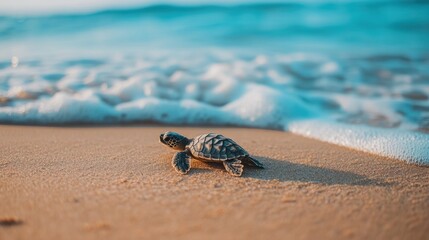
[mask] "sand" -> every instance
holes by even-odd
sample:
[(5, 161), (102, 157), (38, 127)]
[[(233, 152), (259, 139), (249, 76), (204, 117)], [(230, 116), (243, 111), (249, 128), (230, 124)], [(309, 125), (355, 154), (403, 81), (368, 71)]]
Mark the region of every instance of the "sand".
[[(138, 126), (118, 127), (48, 127), (0, 126), (0, 240), (15, 239), (414, 239), (429, 239), (429, 168), (410, 165), (401, 162), (324, 143), (283, 132), (265, 130), (230, 128), (142, 127)], [(189, 175), (181, 175), (174, 171), (170, 162), (174, 152), (161, 145), (158, 141), (159, 134), (167, 130), (173, 130), (191, 136), (208, 132), (219, 132), (234, 139), (266, 165), (264, 170), (246, 167), (242, 178), (229, 176), (220, 164), (209, 164), (193, 161)]]

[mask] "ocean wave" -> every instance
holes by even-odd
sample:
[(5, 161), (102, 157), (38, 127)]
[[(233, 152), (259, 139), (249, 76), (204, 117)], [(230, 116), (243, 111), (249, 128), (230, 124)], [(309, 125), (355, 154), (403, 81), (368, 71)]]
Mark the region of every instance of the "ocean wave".
[(294, 54), (256, 55), (217, 51), (213, 53), (159, 54), (139, 56), (126, 55), (99, 59), (89, 59), (35, 60), (20, 62), (16, 59), (9, 65), (0, 69), (0, 122), (18, 124), (39, 124), (48, 125), (84, 123), (103, 124), (158, 122), (166, 124), (193, 125), (230, 125), (285, 130), (337, 144), (418, 164), (429, 164), (429, 135), (425, 134), (429, 127), (429, 85), (428, 58), (421, 56), (374, 56), (363, 58), (334, 58), (323, 55)]
[[(152, 49), (209, 47), (259, 49), (286, 52), (306, 51), (313, 52), (362, 53), (394, 53), (427, 52), (429, 35), (427, 13), (429, 9), (429, 4), (422, 1), (392, 1), (388, 3), (381, 1), (356, 1), (344, 3), (325, 2), (313, 4), (295, 2), (281, 3), (260, 3), (232, 5), (158, 5), (120, 9), (105, 10), (92, 13), (75, 13), (39, 16), (10, 16), (0, 17), (0, 44), (4, 50), (0, 55), (12, 55), (52, 53), (65, 50), (84, 53), (96, 49), (102, 52), (133, 52), (137, 49), (148, 50)], [(373, 20), (373, 15), (377, 15), (377, 21)]]
[(146, 1), (142, 2), (131, 0), (122, 1), (119, 5), (116, 1), (108, 0), (101, 2), (91, 0), (80, 2), (78, 6), (74, 3), (69, 3), (53, 4), (49, 0), (40, 2), (36, 5), (18, 3), (13, 5), (9, 4), (1, 4), (0, 14), (5, 14), (6, 16), (17, 15), (26, 16), (67, 15), (78, 15), (98, 13), (102, 12), (117, 13), (146, 11), (153, 12), (160, 12), (177, 9), (198, 9), (236, 7), (253, 8), (251, 7), (266, 8), (289, 6), (311, 6), (309, 7), (324, 5), (357, 5), (368, 4), (372, 5), (391, 4), (416, 5), (426, 4), (427, 2), (423, 0), (405, 1), (407, 0), (351, 0), (347, 1), (329, 0), (273, 0), (267, 1), (253, 0), (249, 1), (241, 0), (224, 0), (197, 2), (190, 0), (180, 0)]

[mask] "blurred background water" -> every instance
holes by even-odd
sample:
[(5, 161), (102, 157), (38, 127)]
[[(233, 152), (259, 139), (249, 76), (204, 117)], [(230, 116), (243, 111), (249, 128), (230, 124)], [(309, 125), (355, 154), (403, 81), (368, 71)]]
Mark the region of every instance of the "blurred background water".
[(115, 9), (105, 9), (110, 6), (108, 2), (97, 10), (88, 1), (86, 9), (84, 4), (74, 11), (67, 9), (51, 9), (47, 5), (45, 10), (31, 11), (31, 4), (14, 11), (7, 12), (3, 9), (3, 15), (0, 19), (0, 41), (3, 58), (12, 55), (31, 56), (45, 54), (73, 53), (84, 54), (99, 52), (136, 52), (156, 49), (165, 50), (174, 50), (178, 48), (227, 48), (257, 51), (296, 52), (326, 52), (338, 54), (350, 53), (363, 54), (409, 54), (414, 55), (427, 52), (429, 36), (429, 5), (427, 1), (398, 0), (337, 1), (322, 0), (318, 1), (289, 1), (271, 2), (263, 1), (246, 4), (242, 2), (218, 3), (214, 1), (201, 3), (176, 1), (168, 5), (134, 4), (133, 7), (122, 6)]
[[(24, 0), (14, 2), (2, 2), (0, 15), (0, 121), (8, 123), (53, 124), (84, 122), (114, 122), (152, 121), (163, 122), (244, 125), (262, 127), (286, 128), (284, 121), (302, 117), (302, 112), (313, 112), (304, 118), (327, 118), (340, 122), (427, 132), (429, 127), (429, 1), (406, 0), (342, 1), (325, 0), (301, 1), (203, 1), (169, 1), (161, 3), (128, 0), (121, 4), (111, 1), (96, 1), (62, 2), (47, 0), (36, 3)], [(262, 86), (294, 99), (277, 102), (269, 94), (263, 97), (272, 101), (267, 104), (276, 107), (267, 115), (283, 117), (257, 121), (260, 115), (233, 112), (234, 117), (224, 115), (228, 104), (235, 104), (252, 86)], [(153, 108), (137, 107), (132, 111), (145, 113), (132, 117), (122, 111), (122, 105), (154, 100), (159, 101), (171, 101), (178, 105), (188, 99), (205, 106), (197, 117), (167, 118), (160, 111), (166, 107)], [(281, 111), (301, 105), (302, 111)], [(252, 108), (248, 103), (242, 103), (241, 109)], [(182, 107), (182, 112), (189, 112), (189, 108)]]

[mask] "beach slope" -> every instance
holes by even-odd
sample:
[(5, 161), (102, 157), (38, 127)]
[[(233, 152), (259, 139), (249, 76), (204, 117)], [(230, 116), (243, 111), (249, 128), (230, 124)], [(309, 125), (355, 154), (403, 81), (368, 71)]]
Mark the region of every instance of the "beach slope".
[[(429, 234), (429, 168), (406, 164), (402, 162), (333, 145), (278, 131), (239, 128), (173, 127), (142, 127), (138, 126), (116, 127), (52, 127), (0, 126), (0, 239), (252, 239), (426, 239)], [(265, 164), (266, 169), (245, 168), (244, 176), (240, 178), (229, 176), (220, 164), (209, 164), (193, 161), (189, 175), (180, 175), (171, 167), (171, 157), (175, 153), (158, 142), (159, 134), (167, 130), (177, 131), (189, 137), (209, 132), (217, 132), (232, 138)]]

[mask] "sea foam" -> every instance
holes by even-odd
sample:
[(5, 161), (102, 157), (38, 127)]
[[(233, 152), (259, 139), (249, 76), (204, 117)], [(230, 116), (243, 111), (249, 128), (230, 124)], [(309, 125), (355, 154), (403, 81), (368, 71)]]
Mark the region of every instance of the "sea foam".
[(327, 142), (363, 151), (388, 157), (395, 158), (411, 163), (421, 165), (429, 165), (429, 135), (402, 130), (382, 129), (364, 126), (359, 126), (319, 120), (308, 120), (292, 122), (287, 126), (287, 130), (297, 134)]
[(425, 134), (429, 107), (426, 100), (429, 95), (428, 84), (422, 81), (428, 74), (424, 67), (425, 61), (401, 62), (401, 68), (397, 69), (394, 62), (403, 61), (394, 57), (380, 60), (356, 59), (339, 59), (318, 55), (295, 54), (279, 55), (259, 55), (221, 54), (218, 50), (217, 54), (178, 55), (153, 55), (96, 59), (21, 62), (19, 66), (11, 66), (0, 69), (0, 119), (1, 123), (38, 124), (49, 125), (81, 123), (102, 124), (158, 122), (166, 124), (242, 126), (284, 130), (346, 147), (394, 158), (421, 165), (429, 165), (429, 135)]

